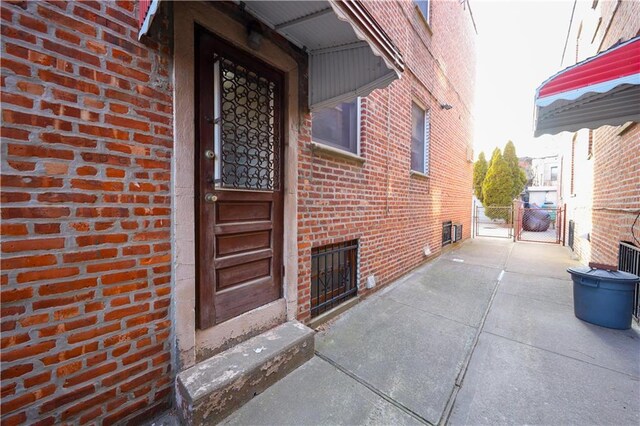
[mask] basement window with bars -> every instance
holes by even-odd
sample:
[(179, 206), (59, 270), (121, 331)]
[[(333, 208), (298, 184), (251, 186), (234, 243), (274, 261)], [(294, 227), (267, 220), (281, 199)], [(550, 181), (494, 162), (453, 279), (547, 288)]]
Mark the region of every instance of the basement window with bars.
[(312, 265), (311, 272), (311, 316), (315, 317), (329, 310), (357, 294), (358, 258), (358, 239), (345, 242), (313, 248), (311, 256)]
[(453, 226), (451, 221), (447, 221), (442, 223), (442, 246), (444, 246), (452, 243), (452, 230)]

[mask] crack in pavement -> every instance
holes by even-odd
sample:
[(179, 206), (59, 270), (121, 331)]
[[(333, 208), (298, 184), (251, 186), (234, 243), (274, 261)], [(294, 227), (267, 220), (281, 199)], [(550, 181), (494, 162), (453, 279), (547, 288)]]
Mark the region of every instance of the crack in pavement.
[(420, 415), (393, 398), (378, 389), (374, 386), (342, 366), (338, 363), (325, 355), (315, 350), (315, 355), (349, 377), (367, 388), (374, 393), (400, 410), (409, 415), (421, 423), (431, 426), (435, 426), (435, 425), (422, 417)]
[(448, 422), (453, 411), (458, 393), (462, 386), (472, 357), (478, 344), (479, 338), (484, 329), (485, 323), (503, 278), (508, 262), (513, 250), (514, 245), (512, 245), (502, 267), (502, 270), (496, 281), (496, 283), (488, 303), (473, 340), (471, 349), (467, 355), (457, 376), (454, 387), (452, 390), (447, 403), (439, 421), (437, 425), (446, 425)]

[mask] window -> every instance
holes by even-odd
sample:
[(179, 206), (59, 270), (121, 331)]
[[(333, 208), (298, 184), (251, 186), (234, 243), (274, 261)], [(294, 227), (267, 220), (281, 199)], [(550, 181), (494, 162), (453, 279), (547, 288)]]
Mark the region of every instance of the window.
[(329, 108), (325, 108), (313, 113), (312, 118), (312, 137), (314, 141), (334, 147), (359, 155), (360, 99), (347, 103), (343, 103), (335, 107)]
[(451, 244), (452, 240), (452, 222), (450, 221), (446, 221), (448, 222), (443, 222), (442, 227), (443, 225), (442, 232), (442, 246), (444, 246), (448, 244)]
[(336, 306), (351, 297), (355, 296), (357, 292), (358, 262), (358, 239), (346, 242), (319, 247), (312, 249), (311, 260), (311, 299), (310, 304), (311, 316), (314, 317)]
[(411, 170), (421, 173), (429, 174), (429, 150), (430, 130), (429, 113), (414, 102), (412, 104), (412, 127), (411, 150)]
[(591, 159), (593, 155), (593, 146), (594, 136), (594, 132), (593, 130), (589, 130), (588, 137), (588, 146), (587, 159)]
[(430, 16), (429, 11), (430, 7), (429, 0), (414, 0), (414, 2), (424, 17), (427, 22), (430, 22)]
[(279, 113), (278, 90), (276, 83), (220, 55), (214, 64), (214, 90), (217, 94), (214, 101), (214, 115), (216, 120), (214, 143), (215, 154), (214, 161), (215, 185), (219, 188), (230, 188), (252, 190), (278, 190), (279, 182), (279, 139), (276, 127)]
[(557, 181), (558, 179), (558, 167), (556, 166), (554, 166), (550, 168), (550, 181), (553, 182)]

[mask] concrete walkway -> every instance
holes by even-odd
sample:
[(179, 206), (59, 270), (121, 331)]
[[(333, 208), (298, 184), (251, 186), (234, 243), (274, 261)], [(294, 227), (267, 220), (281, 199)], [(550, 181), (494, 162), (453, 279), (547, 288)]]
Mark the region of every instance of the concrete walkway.
[(640, 330), (614, 331), (582, 322), (573, 316), (572, 288), (566, 268), (572, 265), (567, 249), (560, 246), (513, 242), (497, 239), (474, 239), (415, 271), (349, 310), (316, 337), (316, 356), (228, 418), (224, 423), (245, 425), (394, 424), (599, 424), (640, 425)]

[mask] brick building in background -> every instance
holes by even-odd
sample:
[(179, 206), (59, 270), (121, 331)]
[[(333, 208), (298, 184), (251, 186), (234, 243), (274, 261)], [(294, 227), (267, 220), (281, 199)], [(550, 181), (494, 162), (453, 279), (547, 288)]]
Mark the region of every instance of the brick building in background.
[(120, 1), (37, 2), (7, 1), (1, 5), (2, 45), (1, 281), (2, 313), (2, 424), (142, 423), (175, 404), (176, 375), (285, 322), (310, 323), (381, 287), (442, 251), (444, 223), (455, 223), (460, 238), (469, 238), (471, 213), (472, 117), (475, 70), (474, 29), (468, 2), (323, 2), (271, 3)]
[[(582, 129), (568, 128), (557, 130), (572, 130), (576, 133), (565, 133), (567, 139), (562, 144), (562, 162), (563, 176), (561, 202), (567, 205), (567, 223), (570, 223), (572, 236), (566, 239), (582, 262), (617, 267), (619, 260), (619, 243), (624, 242), (640, 247), (631, 230), (640, 211), (640, 138), (638, 93), (632, 94), (634, 100), (627, 106), (615, 104), (615, 100), (624, 101), (626, 95), (622, 93), (613, 98), (614, 103), (595, 111), (585, 112), (585, 117), (591, 117), (589, 122), (583, 123)], [(570, 66), (600, 53), (622, 42), (626, 42), (640, 35), (640, 23), (637, 18), (640, 13), (640, 3), (632, 1), (613, 2), (597, 1), (578, 1), (570, 26), (563, 66)], [(625, 115), (620, 125), (603, 125), (602, 117), (616, 118), (614, 112)], [(640, 238), (640, 223), (635, 222), (635, 237)], [(636, 90), (632, 84), (628, 90)]]

